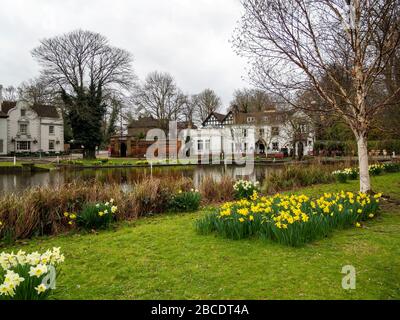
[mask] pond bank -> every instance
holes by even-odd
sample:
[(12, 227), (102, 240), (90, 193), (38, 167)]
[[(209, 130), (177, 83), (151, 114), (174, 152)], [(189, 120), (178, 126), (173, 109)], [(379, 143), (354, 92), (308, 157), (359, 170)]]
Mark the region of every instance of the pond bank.
[[(398, 287), (400, 280), (400, 210), (399, 206), (384, 205), (381, 218), (369, 221), (364, 227), (337, 231), (332, 236), (301, 248), (291, 248), (255, 239), (232, 241), (219, 237), (198, 235), (193, 228), (194, 221), (203, 216), (208, 209), (191, 214), (171, 214), (122, 223), (113, 230), (96, 233), (67, 235), (31, 240), (8, 247), (5, 251), (43, 251), (53, 247), (60, 247), (66, 258), (55, 294), (55, 299), (400, 299)], [(400, 199), (400, 174), (390, 174), (372, 177), (373, 188), (378, 191), (384, 191), (394, 199)], [(354, 191), (358, 190), (358, 181), (349, 183), (322, 185), (301, 189), (296, 192), (312, 196), (343, 190)], [(341, 272), (343, 265), (353, 265), (357, 271), (357, 290), (342, 290), (341, 281), (343, 276)]]

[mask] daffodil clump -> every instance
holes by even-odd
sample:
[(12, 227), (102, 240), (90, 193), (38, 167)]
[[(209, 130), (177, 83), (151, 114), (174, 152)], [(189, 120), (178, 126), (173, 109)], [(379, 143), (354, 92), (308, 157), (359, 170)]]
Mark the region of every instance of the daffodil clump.
[[(373, 164), (369, 165), (368, 170), (371, 175), (378, 175), (384, 172), (396, 172), (400, 171), (400, 164), (398, 163), (388, 162), (390, 163), (381, 163)], [(346, 182), (346, 180), (354, 180), (358, 178), (359, 172), (359, 168), (346, 168), (342, 170), (337, 170), (332, 172), (332, 176), (333, 174), (339, 182)]]
[(358, 168), (346, 168), (342, 170), (337, 170), (332, 172), (332, 176), (333, 174), (339, 182), (343, 183), (347, 181), (348, 179), (350, 180), (354, 180), (358, 178)]
[(201, 196), (200, 192), (196, 189), (191, 189), (190, 191), (184, 192), (180, 189), (177, 194), (173, 195), (169, 201), (168, 206), (169, 210), (173, 212), (189, 212), (198, 210), (199, 207), (201, 202)]
[(260, 196), (255, 191), (250, 198), (223, 204), (217, 211), (196, 222), (197, 231), (204, 234), (215, 232), (231, 239), (240, 239), (252, 236), (258, 236), (292, 246), (299, 246), (316, 239), (328, 236), (333, 229), (354, 226), (368, 219), (374, 218), (378, 211), (381, 194), (371, 196), (367, 194), (346, 192), (336, 193), (326, 193), (318, 199), (312, 199), (305, 195), (285, 195), (277, 194), (271, 197)]
[(104, 203), (86, 204), (80, 213), (76, 217), (76, 224), (80, 227), (88, 230), (97, 229), (106, 229), (116, 219), (115, 214), (117, 213), (118, 209), (114, 202), (114, 199), (110, 199), (110, 200)]
[(52, 250), (48, 250), (42, 254), (35, 252), (28, 254), (21, 250), (16, 253), (18, 254), (1, 252), (0, 254), (0, 300), (43, 300), (48, 298), (55, 286), (59, 265), (64, 262), (64, 255), (60, 253), (60, 248), (53, 248)]
[(248, 199), (252, 196), (254, 192), (259, 190), (259, 181), (253, 182), (246, 180), (238, 180), (234, 185), (235, 199)]

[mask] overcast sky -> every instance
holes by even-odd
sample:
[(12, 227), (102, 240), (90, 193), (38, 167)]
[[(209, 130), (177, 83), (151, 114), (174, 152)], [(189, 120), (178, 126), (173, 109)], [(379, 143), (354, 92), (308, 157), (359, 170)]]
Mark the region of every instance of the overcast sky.
[(229, 42), (237, 22), (241, 15), (242, 8), (238, 0), (107, 0), (0, 0), (0, 84), (18, 86), (21, 82), (39, 75), (38, 66), (31, 56), (30, 51), (39, 44), (39, 40), (79, 28), (98, 32), (108, 37), (112, 44), (130, 51), (134, 57), (134, 68), (138, 77), (143, 80), (147, 73), (156, 70), (170, 72), (174, 77), (179, 87), (187, 94), (197, 93), (208, 87), (214, 89), (222, 99), (225, 109), (231, 100), (234, 89), (248, 86), (243, 79), (246, 75), (244, 59), (236, 56)]

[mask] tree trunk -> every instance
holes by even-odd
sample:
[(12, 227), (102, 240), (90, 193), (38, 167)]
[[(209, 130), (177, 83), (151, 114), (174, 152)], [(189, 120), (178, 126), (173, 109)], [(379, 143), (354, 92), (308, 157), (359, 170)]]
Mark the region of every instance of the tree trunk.
[(96, 152), (95, 148), (85, 148), (83, 154), (83, 158), (86, 159), (96, 159)]
[(359, 164), (360, 186), (360, 191), (365, 193), (371, 191), (370, 177), (368, 167), (368, 156), (367, 143), (367, 139), (365, 134), (359, 134), (357, 138), (358, 154)]

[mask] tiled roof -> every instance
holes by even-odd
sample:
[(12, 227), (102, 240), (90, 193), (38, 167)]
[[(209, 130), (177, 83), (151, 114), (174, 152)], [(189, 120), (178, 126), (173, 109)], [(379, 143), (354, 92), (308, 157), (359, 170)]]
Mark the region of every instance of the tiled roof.
[(3, 101), (3, 103), (1, 105), (1, 111), (2, 111), (6, 114), (8, 114), (9, 110), (10, 110), (16, 106), (17, 102), (15, 101)]
[(142, 117), (137, 120), (133, 120), (129, 125), (128, 128), (158, 128), (159, 126), (159, 122), (158, 120), (151, 117)]
[(30, 107), (37, 113), (39, 117), (56, 118), (60, 118), (60, 116), (58, 112), (56, 107), (51, 105), (34, 104), (34, 105)]
[(0, 110), (0, 118), (7, 118), (8, 116), (8, 115)]
[[(56, 118), (60, 118), (60, 116), (58, 112), (56, 107), (51, 105), (35, 104), (34, 105), (29, 107), (38, 114), (39, 117)], [(12, 109), (16, 106), (17, 102), (13, 101), (3, 101), (2, 105), (1, 106), (1, 111), (6, 114)]]

